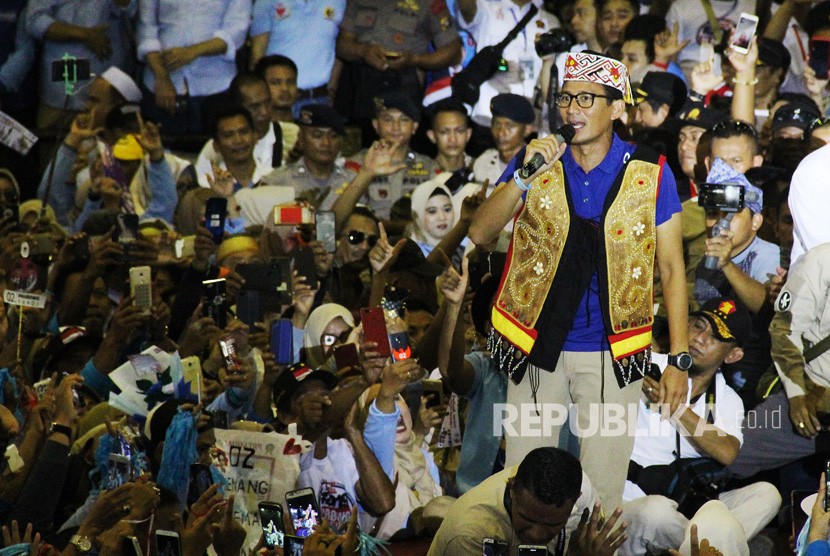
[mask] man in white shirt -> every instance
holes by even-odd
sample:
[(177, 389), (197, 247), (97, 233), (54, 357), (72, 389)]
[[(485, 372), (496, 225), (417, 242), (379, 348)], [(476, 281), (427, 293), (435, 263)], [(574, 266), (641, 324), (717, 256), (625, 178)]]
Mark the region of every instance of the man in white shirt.
[(491, 99), (500, 93), (513, 93), (529, 98), (533, 97), (534, 89), (542, 69), (542, 60), (537, 54), (535, 48), (536, 37), (561, 25), (554, 15), (542, 9), (542, 1), (536, 0), (458, 0), (461, 27), (466, 27), (474, 38), (479, 49), (500, 43), (531, 8), (532, 3), (540, 9), (531, 19), (514, 40), (509, 43), (504, 50), (503, 57), (507, 64), (507, 71), (499, 71), (481, 86), (479, 100), (473, 108), (472, 120), (479, 125), (488, 126), (492, 117), (490, 109)]
[[(234, 100), (250, 113), (253, 123), (253, 128), (256, 138), (253, 154), (258, 166), (268, 170), (280, 166), (282, 162), (282, 149), (280, 145), (275, 148), (277, 137), (272, 119), (271, 99), (269, 90), (266, 81), (255, 74), (247, 72), (237, 75), (231, 83), (229, 90)], [(207, 179), (207, 174), (212, 174), (211, 162), (222, 165), (223, 159), (214, 146), (214, 140), (210, 139), (205, 144), (198, 156), (195, 167), (200, 187), (211, 187)]]
[[(743, 438), (741, 429), (744, 413), (742, 400), (728, 385), (719, 371), (722, 365), (737, 362), (743, 355), (742, 346), (751, 334), (752, 324), (747, 310), (734, 298), (715, 298), (703, 305), (701, 310), (690, 315), (689, 332), (689, 353), (693, 361), (689, 373), (689, 397), (687, 406), (677, 411), (668, 421), (650, 404), (657, 403), (658, 382), (648, 374), (644, 379), (643, 388), (645, 398), (640, 401), (635, 442), (623, 497), (623, 515), (628, 524), (628, 539), (619, 552), (620, 556), (646, 554), (646, 549), (665, 549), (681, 546), (690, 519), (679, 512), (677, 502), (668, 497), (669, 491), (661, 492), (660, 482), (654, 475), (660, 471), (654, 466), (666, 466), (675, 461), (679, 445), (679, 458), (710, 458), (723, 465), (728, 465), (737, 457)], [(725, 538), (743, 538), (743, 546), (764, 527), (779, 509), (781, 498), (774, 486), (765, 482), (758, 482), (745, 487), (720, 493), (719, 500), (737, 519), (732, 527), (725, 525), (720, 532)], [(653, 363), (662, 370), (672, 356), (653, 354)], [(727, 542), (709, 538), (713, 546), (725, 546)], [(739, 552), (748, 555), (748, 548)]]

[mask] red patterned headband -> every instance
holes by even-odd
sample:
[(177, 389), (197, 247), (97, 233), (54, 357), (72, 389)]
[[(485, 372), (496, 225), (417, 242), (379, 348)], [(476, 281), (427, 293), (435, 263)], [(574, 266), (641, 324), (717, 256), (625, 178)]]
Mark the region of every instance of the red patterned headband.
[(619, 61), (603, 56), (582, 52), (577, 53), (569, 53), (565, 65), (564, 81), (585, 81), (609, 86), (620, 91), (623, 95), (623, 100), (629, 104), (634, 104), (626, 67)]

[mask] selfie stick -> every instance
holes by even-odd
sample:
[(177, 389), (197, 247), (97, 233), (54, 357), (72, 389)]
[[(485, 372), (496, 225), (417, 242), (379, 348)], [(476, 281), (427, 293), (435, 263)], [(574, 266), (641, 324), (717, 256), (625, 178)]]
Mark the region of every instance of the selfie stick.
[[(64, 70), (63, 75), (64, 81), (65, 95), (64, 102), (61, 114), (65, 115), (69, 107), (70, 98), (76, 94), (77, 74), (77, 63), (71, 63), (72, 70), (71, 75), (69, 70), (70, 66), (69, 62), (75, 62), (77, 58), (65, 52), (61, 59), (64, 61)], [(46, 214), (47, 202), (51, 192), (54, 175), (54, 170), (56, 163), (57, 154), (62, 141), (57, 141), (54, 146), (48, 172), (47, 183), (42, 202), (42, 206), (38, 218), (43, 219)]]

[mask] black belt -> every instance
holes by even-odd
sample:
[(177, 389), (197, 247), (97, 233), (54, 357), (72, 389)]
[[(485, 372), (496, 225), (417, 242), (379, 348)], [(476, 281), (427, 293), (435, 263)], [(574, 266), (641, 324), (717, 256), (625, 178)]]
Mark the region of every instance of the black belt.
[(327, 97), (329, 93), (327, 85), (322, 85), (312, 89), (298, 89), (297, 96), (297, 100), (303, 100), (316, 98), (323, 97)]

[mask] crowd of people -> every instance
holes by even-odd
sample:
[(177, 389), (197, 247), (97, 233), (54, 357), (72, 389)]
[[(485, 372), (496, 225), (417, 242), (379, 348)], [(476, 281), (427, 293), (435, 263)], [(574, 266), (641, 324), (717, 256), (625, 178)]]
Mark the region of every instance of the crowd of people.
[[(0, 108), (0, 289), (4, 294), (0, 324), (0, 507), (1, 554), (201, 555), (276, 554), (378, 554), (416, 538), (430, 555), (773, 555), (782, 530), (798, 554), (830, 554), (824, 471), (830, 472), (830, 188), (830, 2), (806, 0), (13, 0), (0, 3)], [(259, 488), (256, 510), (220, 445), (250, 436), (287, 439), (276, 468), (294, 470), (277, 488)], [(812, 490), (821, 476), (818, 497), (801, 508), (793, 493)], [(38, 138), (32, 149), (21, 147), (26, 127)]]

